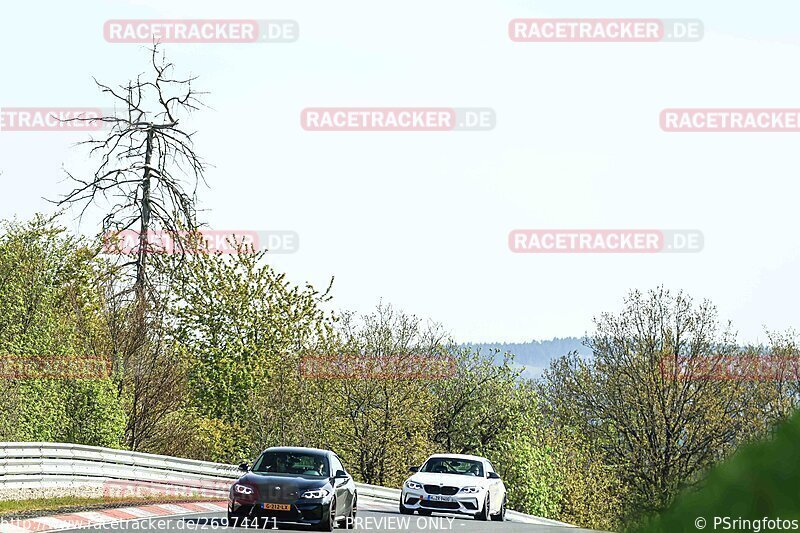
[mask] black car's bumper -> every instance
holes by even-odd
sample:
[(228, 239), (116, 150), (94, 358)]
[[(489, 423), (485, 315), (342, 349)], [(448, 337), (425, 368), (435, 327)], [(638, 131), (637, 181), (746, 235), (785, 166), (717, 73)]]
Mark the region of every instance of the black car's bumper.
[(310, 525), (319, 525), (330, 516), (330, 500), (313, 500), (303, 499), (291, 502), (280, 502), (290, 506), (290, 510), (281, 510), (263, 509), (263, 502), (229, 500), (228, 507), (229, 514), (241, 523), (246, 519), (250, 522), (257, 520), (269, 523), (290, 523)]

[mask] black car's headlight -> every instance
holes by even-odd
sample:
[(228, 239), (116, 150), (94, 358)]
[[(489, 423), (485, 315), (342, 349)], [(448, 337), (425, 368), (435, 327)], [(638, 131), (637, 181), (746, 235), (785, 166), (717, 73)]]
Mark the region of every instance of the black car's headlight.
[(321, 499), (327, 497), (330, 493), (330, 491), (326, 489), (316, 489), (314, 490), (309, 490), (305, 492), (301, 496), (301, 498), (306, 499)]
[(423, 488), (422, 484), (411, 480), (407, 480), (405, 484), (407, 488), (414, 490), (422, 490)]
[(234, 491), (236, 494), (247, 495), (252, 495), (254, 492), (253, 488), (249, 486), (241, 484), (235, 484), (234, 487)]

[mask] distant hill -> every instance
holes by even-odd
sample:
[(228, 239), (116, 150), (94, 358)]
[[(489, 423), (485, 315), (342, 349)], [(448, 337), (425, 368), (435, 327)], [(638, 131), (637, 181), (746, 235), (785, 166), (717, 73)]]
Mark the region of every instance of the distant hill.
[(523, 376), (530, 378), (538, 378), (549, 365), (552, 359), (565, 355), (570, 352), (575, 351), (584, 356), (591, 356), (591, 351), (582, 344), (583, 339), (575, 337), (555, 338), (551, 340), (533, 341), (522, 343), (489, 342), (485, 343), (468, 343), (464, 345), (473, 348), (479, 348), (483, 351), (494, 349), (499, 349), (498, 359), (502, 358), (503, 353), (508, 352), (515, 355), (515, 364), (524, 367)]

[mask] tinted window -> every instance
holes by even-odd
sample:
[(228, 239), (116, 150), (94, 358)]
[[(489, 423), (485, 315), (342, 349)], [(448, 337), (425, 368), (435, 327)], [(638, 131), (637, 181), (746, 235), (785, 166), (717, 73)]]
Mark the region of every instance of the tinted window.
[(483, 466), (480, 461), (464, 459), (446, 458), (432, 458), (427, 461), (419, 471), (424, 472), (451, 474), (466, 475), (480, 477), (484, 477), (484, 471)]
[(281, 474), (289, 474), (316, 477), (329, 477), (329, 472), (326, 457), (322, 454), (307, 452), (267, 451), (262, 454), (254, 465), (252, 471), (256, 473)]

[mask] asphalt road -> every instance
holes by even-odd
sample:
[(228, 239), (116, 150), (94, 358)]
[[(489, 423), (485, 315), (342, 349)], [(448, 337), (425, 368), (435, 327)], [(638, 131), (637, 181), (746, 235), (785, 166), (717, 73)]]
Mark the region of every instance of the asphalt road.
[[(576, 533), (590, 531), (576, 528), (556, 526), (544, 523), (523, 523), (507, 520), (503, 522), (477, 521), (467, 517), (439, 514), (428, 517), (423, 517), (416, 514), (410, 516), (398, 514), (397, 503), (368, 498), (360, 498), (356, 527), (356, 531), (385, 532), (435, 532), (464, 533), (494, 531), (507, 533), (522, 532)], [(260, 530), (252, 528), (229, 528), (224, 513), (209, 513), (136, 520), (98, 525), (72, 530), (76, 533), (87, 530), (101, 530), (109, 533), (117, 531), (130, 531), (140, 533), (162, 531), (187, 532), (219, 531), (223, 533), (253, 533)], [(307, 531), (302, 527), (290, 528), (282, 527), (281, 530), (292, 529), (298, 531)], [(336, 529), (343, 532), (348, 530)]]

